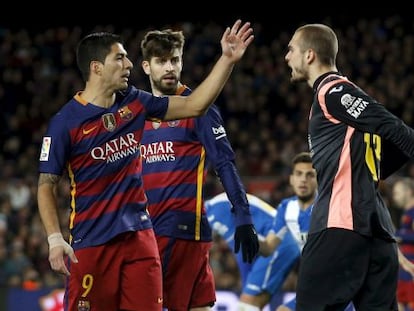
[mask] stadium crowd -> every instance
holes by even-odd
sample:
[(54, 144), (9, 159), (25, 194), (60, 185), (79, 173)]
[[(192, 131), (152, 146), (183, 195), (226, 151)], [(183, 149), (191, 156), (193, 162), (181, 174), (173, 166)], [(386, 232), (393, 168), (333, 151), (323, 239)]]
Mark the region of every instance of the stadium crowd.
[[(61, 287), (64, 279), (51, 271), (47, 258), (48, 248), (36, 206), (37, 170), (41, 137), (49, 117), (58, 110), (59, 106), (81, 89), (82, 81), (75, 64), (75, 45), (88, 30), (105, 30), (117, 32), (125, 38), (130, 60), (136, 61), (131, 78), (131, 82), (150, 91), (148, 81), (140, 66), (139, 43), (147, 29), (118, 28), (113, 25), (84, 29), (78, 26), (49, 28), (41, 31), (27, 28), (15, 29), (0, 28), (0, 105), (1, 109), (0, 146), (0, 270), (0, 287), (13, 286), (31, 289), (41, 287)], [(226, 124), (227, 133), (237, 155), (236, 163), (249, 191), (262, 197), (275, 206), (291, 193), (288, 181), (290, 161), (296, 153), (307, 150), (307, 122), (312, 93), (306, 85), (294, 86), (289, 82), (290, 72), (284, 60), (285, 48), (290, 37), (290, 29), (269, 29), (259, 23), (254, 23), (256, 40), (237, 67), (218, 100), (219, 106)], [(354, 23), (345, 25), (329, 18), (323, 21), (336, 29), (342, 43), (338, 57), (338, 65), (361, 86), (409, 124), (414, 126), (414, 23), (397, 16), (361, 19)], [(224, 26), (214, 22), (205, 23), (189, 22), (164, 26), (184, 30), (187, 39), (184, 56), (184, 68), (182, 78), (190, 87), (197, 85), (203, 78), (219, 53), (218, 39), (221, 35)], [(213, 247), (211, 258), (218, 289), (240, 290), (240, 280), (232, 252), (218, 239)], [(69, 207), (66, 179), (59, 188), (62, 220), (66, 219)], [(207, 197), (222, 192), (215, 176), (211, 175), (205, 191)], [(407, 164), (399, 173), (414, 178), (414, 164)], [(400, 209), (391, 208), (395, 226), (399, 226)], [(391, 178), (382, 185), (386, 197), (390, 199)], [(352, 63), (344, 63), (340, 53), (345, 54)]]

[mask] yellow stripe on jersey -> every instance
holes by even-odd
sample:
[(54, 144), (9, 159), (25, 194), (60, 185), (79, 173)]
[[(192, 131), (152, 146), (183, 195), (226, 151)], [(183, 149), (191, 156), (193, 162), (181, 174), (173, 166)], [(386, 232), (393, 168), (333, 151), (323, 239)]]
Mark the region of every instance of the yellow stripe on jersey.
[(195, 241), (200, 240), (201, 224), (201, 220), (202, 206), (203, 208), (202, 201), (203, 177), (204, 177), (205, 155), (205, 150), (202, 146), (201, 151), (200, 160), (198, 165), (197, 172), (197, 184), (196, 205), (196, 212), (195, 233)]
[[(74, 179), (74, 175), (70, 165), (68, 165), (68, 173), (72, 190), (70, 195), (71, 199), (70, 201), (71, 211), (69, 219), (69, 229), (70, 231), (73, 227), (74, 220), (76, 213), (75, 197), (76, 193), (76, 183)], [(71, 242), (73, 237), (70, 234), (69, 238), (69, 242)]]

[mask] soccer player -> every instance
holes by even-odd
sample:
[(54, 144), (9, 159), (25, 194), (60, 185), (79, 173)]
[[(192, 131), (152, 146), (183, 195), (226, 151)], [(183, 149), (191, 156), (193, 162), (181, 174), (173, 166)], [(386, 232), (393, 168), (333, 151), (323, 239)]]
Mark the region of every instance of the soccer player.
[[(295, 241), (299, 253), (302, 250), (307, 238), (311, 215), (312, 207), (317, 195), (317, 186), (316, 173), (312, 165), (312, 160), (309, 152), (301, 152), (294, 157), (292, 161), (292, 171), (290, 175), (290, 184), (295, 195), (285, 199), (278, 205), (277, 209), (278, 213), (274, 220), (272, 227), (269, 231), (265, 238), (260, 241), (260, 254), (264, 256), (268, 256), (278, 250), (283, 243), (286, 234), (292, 236)], [(294, 311), (295, 299), (280, 308), (290, 308)]]
[(292, 172), (290, 176), (290, 183), (295, 194), (294, 196), (284, 199), (277, 208), (278, 214), (271, 229), (265, 239), (260, 241), (260, 255), (268, 256), (274, 252), (277, 247), (283, 240), (286, 233), (289, 231), (296, 241), (299, 249), (302, 250), (304, 244), (305, 244), (309, 228), (311, 211), (317, 194), (316, 190), (317, 186), (316, 173), (312, 165), (312, 160), (309, 152), (301, 152), (294, 157), (292, 161)]
[[(297, 262), (300, 255), (300, 251), (294, 239), (288, 232), (276, 251), (267, 257), (259, 256), (250, 264), (243, 261), (239, 253), (236, 257), (242, 282), (242, 292), (240, 296), (239, 309), (247, 311), (255, 311), (262, 310), (267, 304), (271, 302), (273, 296), (279, 293), (284, 282), (290, 272)], [(205, 201), (205, 206), (209, 222), (214, 232), (224, 239), (230, 248), (234, 248), (235, 221), (231, 211), (232, 205), (225, 193), (221, 193)], [(263, 200), (251, 194), (247, 195), (254, 224), (260, 239), (264, 239), (268, 233), (272, 226), (277, 210), (272, 206)]]
[[(392, 187), (392, 198), (394, 203), (399, 207), (403, 209), (400, 226), (396, 233), (400, 249), (407, 259), (414, 263), (414, 179), (407, 177), (402, 177), (395, 181)], [(397, 287), (397, 300), (401, 310), (414, 310), (414, 285), (413, 276), (402, 268), (400, 266), (399, 273), (399, 277)]]
[(329, 26), (321, 24), (307, 24), (297, 28), (289, 42), (285, 59), (291, 70), (291, 82), (305, 82), (315, 91), (309, 116), (308, 139), (313, 165), (317, 172), (318, 196), (313, 206), (308, 238), (302, 253), (298, 276), (296, 311), (342, 310), (352, 301), (357, 310), (397, 310), (398, 251), (394, 227), (387, 206), (380, 193), (379, 181), (395, 171), (405, 160), (414, 156), (414, 130), (390, 112), (381, 104), (338, 71), (336, 64), (338, 41), (336, 34)]
[[(214, 279), (209, 262), (209, 253), (212, 242), (211, 229), (208, 223), (203, 204), (203, 188), (209, 168), (213, 168), (217, 174), (234, 207), (234, 215), (236, 223), (236, 235), (235, 252), (241, 247), (243, 259), (250, 262), (254, 259), (259, 247), (257, 235), (253, 225), (245, 190), (234, 162), (235, 156), (227, 136), (218, 107), (213, 104), (202, 117), (163, 121), (155, 118), (146, 122), (141, 144), (144, 186), (148, 200), (148, 208), (154, 228), (159, 249), (163, 271), (164, 307), (175, 311), (200, 310), (209, 310), (216, 300)], [(152, 92), (155, 96), (175, 95), (192, 96), (192, 90), (180, 81), (183, 64), (183, 48), (185, 39), (182, 31), (164, 30), (148, 31), (141, 42), (142, 68), (149, 78)]]
[[(220, 93), (234, 66), (241, 58), (254, 37), (249, 23), (243, 23), (238, 19), (232, 27), (225, 30), (221, 39), (222, 53), (209, 75), (190, 96), (158, 97), (129, 85), (128, 81), (132, 66), (120, 37), (111, 33), (102, 32), (89, 34), (80, 41), (77, 50), (77, 63), (86, 84), (84, 90), (76, 94), (50, 121), (44, 137), (40, 155), (38, 191), (38, 209), (48, 237), (50, 266), (53, 270), (67, 276), (64, 310), (161, 310), (163, 301), (161, 265), (157, 246), (149, 215), (146, 209), (147, 201), (142, 184), (142, 164), (140, 154), (140, 145), (145, 119), (152, 118), (171, 120), (202, 115)], [(57, 210), (56, 187), (60, 177), (67, 171), (71, 186), (70, 193), (69, 244), (62, 236)]]
[[(247, 273), (242, 272), (243, 290), (240, 299), (240, 305), (247, 311), (261, 310), (270, 300), (271, 296), (278, 292), (287, 275), (299, 258), (300, 252), (306, 239), (310, 221), (311, 208), (316, 196), (317, 183), (316, 178), (316, 173), (312, 166), (312, 160), (308, 152), (301, 152), (293, 157), (291, 167), (290, 182), (294, 195), (283, 200), (278, 206), (276, 211), (267, 218), (265, 212), (270, 215), (268, 204), (257, 199), (253, 200), (249, 198), (255, 226), (259, 233), (260, 241), (260, 252), (263, 256), (259, 257)], [(225, 197), (222, 195), (208, 201), (206, 205), (210, 223), (214, 222), (211, 226), (230, 243), (234, 225), (228, 218), (228, 208), (218, 209), (219, 203), (226, 205)]]

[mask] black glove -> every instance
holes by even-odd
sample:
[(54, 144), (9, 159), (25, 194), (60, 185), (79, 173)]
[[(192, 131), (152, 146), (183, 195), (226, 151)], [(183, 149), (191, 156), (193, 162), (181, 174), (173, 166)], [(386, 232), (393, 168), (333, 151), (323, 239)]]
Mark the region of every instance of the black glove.
[(242, 252), (243, 262), (251, 263), (257, 254), (259, 250), (259, 243), (257, 234), (255, 229), (252, 224), (247, 224), (236, 227), (234, 238), (235, 246), (235, 253), (238, 253), (241, 244)]

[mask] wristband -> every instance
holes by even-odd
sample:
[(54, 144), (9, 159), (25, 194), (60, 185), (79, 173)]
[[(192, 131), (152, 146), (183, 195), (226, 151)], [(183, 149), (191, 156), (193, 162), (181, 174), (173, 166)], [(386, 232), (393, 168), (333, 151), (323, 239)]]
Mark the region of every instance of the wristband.
[(48, 236), (49, 249), (51, 249), (60, 246), (65, 247), (66, 242), (63, 238), (62, 234), (57, 232), (56, 233), (52, 233), (52, 234)]

